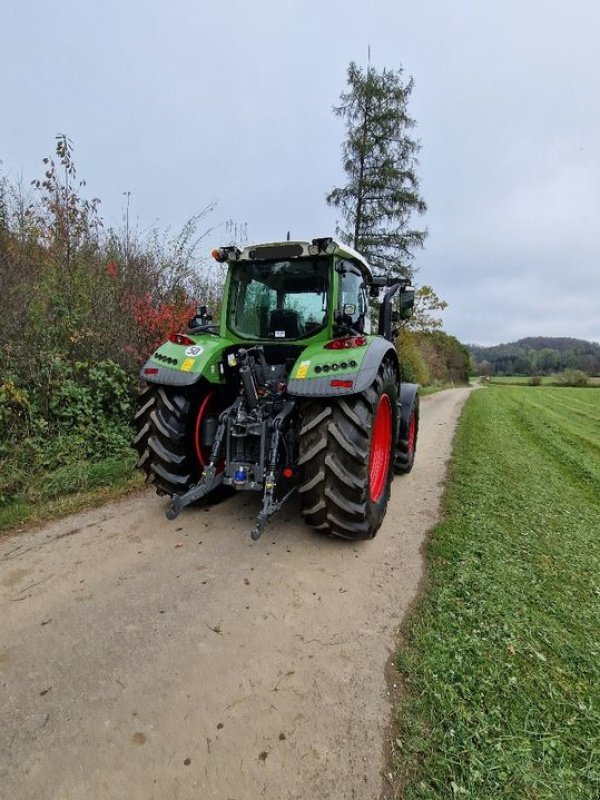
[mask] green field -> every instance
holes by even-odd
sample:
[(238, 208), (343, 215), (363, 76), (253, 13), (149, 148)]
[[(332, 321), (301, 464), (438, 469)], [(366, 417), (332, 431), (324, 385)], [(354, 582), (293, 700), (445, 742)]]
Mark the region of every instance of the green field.
[(403, 632), (405, 643), (397, 662), (403, 688), (395, 747), (395, 765), (404, 798), (471, 798), (475, 800), (571, 800), (600, 798), (600, 393), (595, 389), (504, 387), (476, 390), (469, 399), (458, 429), (445, 503), (445, 521), (434, 529), (428, 549), (429, 581), (422, 600)]

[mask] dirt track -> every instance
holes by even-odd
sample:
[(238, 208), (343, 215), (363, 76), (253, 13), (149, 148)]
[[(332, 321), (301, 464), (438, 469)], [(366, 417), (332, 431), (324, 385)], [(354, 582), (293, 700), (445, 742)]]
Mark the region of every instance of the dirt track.
[(0, 797), (13, 800), (36, 799), (193, 800), (305, 800), (375, 800), (382, 792), (387, 730), (392, 712), (385, 671), (403, 615), (415, 595), (422, 572), (421, 545), (436, 516), (455, 422), (469, 390), (461, 389), (436, 394), (424, 400), (417, 464), (411, 475), (395, 479), (388, 514), (375, 541), (356, 544), (324, 538), (303, 525), (296, 500), (290, 502), (256, 545), (248, 536), (259, 498), (239, 495), (216, 507), (186, 510), (174, 524), (164, 520), (165, 501), (149, 492), (0, 542), (1, 573), (0, 580)]

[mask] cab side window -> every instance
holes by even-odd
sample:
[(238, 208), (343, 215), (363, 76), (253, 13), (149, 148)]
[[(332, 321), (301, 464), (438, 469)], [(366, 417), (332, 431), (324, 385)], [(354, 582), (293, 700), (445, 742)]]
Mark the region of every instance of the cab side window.
[(367, 289), (364, 278), (359, 269), (351, 262), (343, 260), (338, 263), (338, 269), (340, 273), (340, 289), (339, 308), (344, 311), (344, 316), (350, 325), (361, 333), (366, 332), (368, 309), (368, 298)]

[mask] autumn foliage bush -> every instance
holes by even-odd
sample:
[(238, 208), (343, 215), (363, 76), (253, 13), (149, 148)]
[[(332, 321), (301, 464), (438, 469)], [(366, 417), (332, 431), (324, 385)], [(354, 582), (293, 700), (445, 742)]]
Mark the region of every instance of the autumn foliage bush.
[(140, 364), (170, 334), (185, 328), (199, 301), (214, 305), (219, 297), (219, 278), (198, 270), (197, 248), (204, 235), (197, 229), (211, 207), (189, 221), (174, 237), (156, 230), (142, 238), (134, 229), (105, 229), (99, 213), (99, 200), (83, 196), (85, 183), (77, 178), (71, 141), (59, 135), (54, 155), (43, 160), (44, 176), (26, 188), (0, 176), (0, 503), (25, 488), (30, 474), (56, 469), (66, 464), (119, 456), (130, 459), (130, 426)]
[(436, 384), (463, 384), (468, 382), (471, 369), (471, 357), (468, 349), (455, 338), (442, 330), (442, 321), (440, 315), (449, 304), (438, 296), (431, 286), (424, 285), (417, 289), (413, 314), (409, 321), (402, 326), (396, 341), (396, 345), (400, 361), (403, 380), (418, 383), (425, 386)]
[(405, 328), (400, 333), (396, 341), (396, 346), (399, 358), (401, 369), (401, 379), (406, 382), (411, 383), (417, 383), (424, 386), (430, 384), (430, 372), (426, 361), (419, 348), (415, 334)]
[(163, 302), (157, 305), (149, 291), (143, 295), (138, 296), (125, 293), (122, 299), (122, 308), (130, 314), (136, 325), (141, 347), (134, 354), (140, 360), (157, 348), (170, 335), (186, 328), (188, 322), (195, 312), (196, 303), (183, 297), (179, 302)]

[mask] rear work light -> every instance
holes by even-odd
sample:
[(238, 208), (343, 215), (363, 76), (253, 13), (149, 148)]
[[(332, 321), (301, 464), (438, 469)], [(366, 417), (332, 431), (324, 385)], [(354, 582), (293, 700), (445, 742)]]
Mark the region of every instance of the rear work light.
[(314, 238), (308, 249), (311, 255), (315, 255), (321, 252), (328, 254), (333, 254), (338, 246), (331, 237)]
[(365, 346), (367, 342), (366, 338), (363, 336), (355, 336), (353, 337), (344, 337), (335, 339), (325, 345), (324, 348), (330, 350), (341, 350)]
[(211, 255), (218, 263), (224, 263), (228, 261), (234, 261), (238, 259), (241, 253), (241, 251), (234, 245), (217, 248), (212, 250)]
[(212, 249), (214, 250), (211, 253), (212, 257), (219, 263), (223, 263), (227, 261), (227, 251), (223, 248)]
[(353, 380), (334, 379), (330, 381), (330, 387), (343, 388), (353, 388)]
[(194, 340), (184, 334), (178, 333), (176, 334), (169, 334), (168, 338), (170, 342), (178, 345), (191, 346), (195, 344)]

